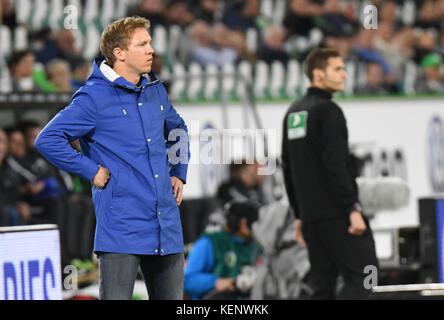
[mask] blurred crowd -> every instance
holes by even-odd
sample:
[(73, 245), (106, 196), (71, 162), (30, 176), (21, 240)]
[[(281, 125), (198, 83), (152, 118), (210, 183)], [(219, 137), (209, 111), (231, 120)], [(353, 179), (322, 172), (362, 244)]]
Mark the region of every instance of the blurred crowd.
[[(91, 197), (91, 187), (90, 183), (78, 177), (57, 169), (39, 154), (34, 147), (35, 140), (42, 128), (38, 122), (30, 121), (24, 121), (16, 126), (10, 126), (0, 130), (0, 226), (14, 226), (38, 224), (57, 224), (60, 230), (61, 244), (61, 258), (62, 266), (73, 264), (73, 261), (92, 261), (93, 238), (95, 225), (94, 209)], [(78, 144), (72, 143), (73, 148), (80, 150)]]
[[(126, 15), (138, 15), (150, 19), (152, 31), (160, 26), (168, 30), (172, 26), (178, 26), (182, 33), (174, 48), (169, 47), (160, 54), (156, 71), (160, 72), (162, 63), (173, 64), (172, 57), (187, 66), (193, 61), (205, 66), (212, 64), (220, 67), (227, 63), (235, 64), (246, 60), (253, 64), (260, 60), (270, 64), (275, 61), (287, 64), (291, 58), (302, 62), (309, 50), (316, 46), (332, 47), (340, 51), (346, 62), (358, 62), (358, 74), (353, 93), (372, 95), (391, 93), (405, 93), (406, 65), (410, 62), (416, 67), (413, 80), (414, 93), (444, 93), (442, 60), (444, 52), (444, 0), (376, 0), (370, 1), (348, 0), (296, 0), (268, 1), (275, 9), (282, 8), (279, 12), (264, 12), (264, 0), (141, 0), (131, 2)], [(66, 29), (55, 30), (45, 29), (29, 31), (28, 49), (11, 53), (0, 66), (0, 76), (9, 73), (10, 90), (14, 91), (61, 92), (73, 92), (85, 83), (91, 69), (91, 62), (85, 58), (75, 44), (75, 33)], [(11, 28), (18, 26), (13, 0), (1, 0), (1, 23)], [(365, 5), (374, 4), (378, 10), (372, 22), (375, 29), (365, 29)]]

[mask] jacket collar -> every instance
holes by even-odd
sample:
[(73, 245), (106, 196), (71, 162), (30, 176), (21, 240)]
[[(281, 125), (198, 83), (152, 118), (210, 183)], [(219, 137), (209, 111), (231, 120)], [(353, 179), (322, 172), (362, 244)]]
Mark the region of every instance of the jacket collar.
[(307, 91), (307, 95), (312, 95), (320, 97), (325, 99), (330, 100), (332, 99), (332, 94), (329, 92), (324, 90), (317, 87), (315, 87), (311, 86), (313, 87), (309, 87)]
[(117, 73), (107, 64), (105, 58), (99, 57), (95, 59), (93, 71), (93, 76), (101, 78), (106, 81), (110, 82), (115, 86), (119, 86), (128, 89), (139, 91), (144, 88), (151, 84), (155, 83), (159, 81), (156, 77), (153, 72), (147, 74), (143, 74), (140, 81), (139, 85), (134, 85), (136, 84), (130, 82), (123, 77)]

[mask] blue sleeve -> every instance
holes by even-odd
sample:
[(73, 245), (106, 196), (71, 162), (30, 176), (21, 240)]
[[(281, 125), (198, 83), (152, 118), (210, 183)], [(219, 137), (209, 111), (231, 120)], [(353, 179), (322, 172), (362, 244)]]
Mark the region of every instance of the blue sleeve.
[(95, 129), (96, 121), (96, 106), (90, 97), (85, 93), (79, 91), (74, 95), (70, 104), (62, 110), (42, 129), (35, 142), (35, 147), (43, 157), (59, 169), (75, 174), (89, 181), (93, 179), (98, 170), (98, 164), (88, 157), (72, 148), (69, 143), (79, 138), (86, 135)]
[(191, 295), (193, 297), (201, 297), (206, 293), (213, 289), (218, 278), (212, 272), (214, 261), (213, 248), (210, 239), (207, 237), (202, 237), (194, 243), (191, 251), (188, 256), (186, 267), (184, 271), (184, 291)]
[(165, 139), (167, 140), (168, 158), (170, 168), (170, 176), (175, 176), (181, 179), (185, 184), (186, 182), (188, 163), (190, 158), (189, 139), (187, 126), (181, 116), (177, 112), (173, 106), (168, 102), (166, 119), (165, 122)]
[(364, 59), (368, 61), (377, 63), (381, 65), (385, 74), (392, 72), (390, 67), (386, 61), (381, 55), (374, 51), (364, 49), (357, 47), (356, 50), (359, 55)]

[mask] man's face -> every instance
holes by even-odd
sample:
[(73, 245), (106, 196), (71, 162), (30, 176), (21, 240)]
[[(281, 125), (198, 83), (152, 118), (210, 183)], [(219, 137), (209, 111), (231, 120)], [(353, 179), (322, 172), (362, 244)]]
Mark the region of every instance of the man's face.
[(26, 142), (26, 147), (32, 150), (35, 150), (34, 144), (37, 137), (41, 130), (41, 128), (39, 127), (35, 127), (30, 129), (26, 132), (26, 138), (25, 136)]
[(136, 28), (128, 44), (128, 48), (125, 50), (123, 50), (125, 59), (125, 64), (136, 73), (141, 74), (150, 72), (153, 60), (153, 55), (154, 51), (151, 45), (152, 40), (150, 35), (146, 29), (142, 28)]
[(321, 70), (319, 77), (320, 83), (323, 89), (332, 93), (335, 92), (344, 90), (345, 80), (347, 76), (342, 58), (340, 57), (332, 57), (328, 59), (328, 64), (325, 70)]
[(4, 160), (7, 154), (8, 150), (8, 139), (7, 135), (4, 131), (0, 129), (0, 162)]
[(16, 132), (12, 132), (9, 136), (9, 153), (14, 156), (17, 157), (22, 157), (26, 154), (25, 143), (25, 139), (23, 134), (19, 131), (14, 131)]

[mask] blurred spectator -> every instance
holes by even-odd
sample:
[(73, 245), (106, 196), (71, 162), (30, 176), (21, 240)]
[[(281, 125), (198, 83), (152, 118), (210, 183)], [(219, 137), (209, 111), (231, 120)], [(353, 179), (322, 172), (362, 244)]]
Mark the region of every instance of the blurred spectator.
[(264, 31), (264, 36), (263, 45), (258, 49), (257, 56), (258, 60), (262, 60), (270, 64), (274, 61), (279, 61), (286, 65), (290, 58), (289, 54), (283, 49), (283, 47), (285, 36), (285, 30), (279, 26), (275, 25), (269, 25)]
[(378, 16), (378, 27), (381, 22), (385, 22), (391, 24), (393, 28), (399, 28), (400, 26), (400, 22), (397, 16), (397, 11), (399, 7), (399, 4), (394, 0), (385, 0), (380, 3), (378, 11), (379, 15)]
[(414, 54), (413, 59), (416, 64), (420, 65), (424, 57), (430, 54), (435, 52), (435, 46), (437, 45), (434, 31), (428, 30), (423, 31), (419, 30), (415, 34), (416, 39), (414, 47)]
[(150, 22), (151, 27), (152, 31), (155, 27), (160, 25), (166, 27), (168, 24), (167, 20), (165, 17), (165, 6), (162, 0), (143, 0), (133, 8), (130, 12), (129, 16), (135, 15), (147, 18)]
[(232, 48), (237, 52), (237, 56), (236, 61), (243, 59), (249, 61), (253, 63), (256, 61), (256, 57), (253, 53), (248, 50), (247, 46), (245, 33), (241, 31), (237, 30), (231, 30), (226, 27), (223, 23), (214, 23), (212, 30), (212, 37), (214, 45), (220, 48)]
[(27, 50), (24, 50), (13, 53), (9, 60), (8, 65), (12, 82), (12, 91), (17, 92), (38, 92), (42, 90), (37, 84), (33, 76), (33, 74), (35, 67), (35, 59), (34, 55), (31, 51)]
[(71, 264), (72, 260), (89, 261), (93, 250), (93, 238), (95, 223), (94, 209), (91, 197), (91, 183), (56, 168), (38, 153), (34, 145), (36, 139), (42, 128), (39, 124), (33, 121), (26, 121), (18, 125), (24, 134), (27, 151), (23, 163), (24, 167), (35, 175), (39, 181), (44, 181), (47, 197), (43, 200), (45, 204), (52, 204), (49, 209), (56, 207), (63, 208), (63, 211), (55, 212), (51, 215), (56, 218), (53, 222), (57, 223), (60, 229), (62, 256), (62, 265)]
[(218, 0), (197, 0), (197, 4), (194, 10), (194, 16), (196, 20), (202, 20), (210, 24), (212, 24), (219, 21), (219, 20), (217, 16), (221, 8), (220, 3)]
[(214, 64), (220, 67), (227, 63), (234, 63), (237, 59), (238, 55), (235, 49), (227, 46), (221, 46), (224, 45), (228, 45), (229, 40), (219, 35), (217, 38), (218, 44), (213, 43), (212, 32), (210, 25), (203, 21), (197, 19), (190, 27), (189, 39), (184, 39), (182, 43), (182, 48), (181, 53), (184, 63), (187, 64), (191, 62), (196, 62), (204, 66), (210, 64)]
[(405, 63), (411, 59), (413, 55), (413, 36), (410, 28), (405, 28), (399, 33), (395, 32), (393, 23), (389, 21), (381, 21), (378, 26), (378, 30), (376, 30), (373, 44), (375, 49), (387, 63), (389, 65), (392, 72), (398, 79), (402, 77), (402, 75)]
[(73, 32), (69, 29), (62, 29), (53, 34), (49, 34), (49, 37), (46, 37), (41, 49), (36, 52), (36, 60), (46, 65), (50, 61), (57, 58), (65, 60), (71, 65), (73, 61), (77, 56), (81, 55), (80, 51), (76, 48), (75, 43), (75, 37)]
[(88, 78), (90, 74), (90, 66), (88, 62), (82, 57), (78, 57), (74, 59), (73, 58), (72, 73), (72, 79), (71, 84), (72, 90), (78, 90), (81, 86), (85, 85)]
[(294, 34), (304, 36), (308, 36), (310, 32), (315, 26), (313, 18), (322, 14), (322, 6), (320, 5), (320, 1), (310, 0), (290, 0), (288, 6), (283, 22), (284, 25), (287, 30), (288, 36), (290, 36)]
[(30, 210), (29, 205), (22, 201), (19, 190), (19, 178), (11, 168), (7, 162), (6, 159), (8, 151), (8, 137), (6, 133), (3, 129), (0, 129), (0, 226), (12, 226), (24, 223), (30, 218)]
[(256, 19), (259, 15), (260, 4), (258, 0), (234, 0), (233, 4), (225, 10), (222, 21), (229, 29), (237, 30), (241, 31), (245, 33), (248, 29), (253, 28), (257, 29)]
[(165, 12), (165, 16), (169, 25), (178, 25), (184, 27), (190, 24), (194, 19), (192, 14), (188, 8), (187, 1), (183, 0), (170, 0), (168, 4)]
[[(187, 259), (187, 264), (184, 273), (184, 291), (191, 296), (192, 299), (244, 299), (249, 297), (249, 291), (254, 283), (254, 276), (253, 278), (244, 273), (245, 267), (254, 267), (260, 251), (258, 245), (253, 241), (252, 225), (258, 218), (258, 209), (257, 205), (247, 202), (235, 202), (228, 205), (227, 212), (227, 222), (225, 230), (219, 232), (205, 233), (195, 242)], [(248, 284), (242, 293), (239, 289), (236, 279), (244, 274)]]
[(47, 74), (48, 80), (52, 83), (56, 90), (56, 92), (73, 92), (72, 83), (72, 76), (69, 64), (65, 61), (61, 59), (55, 59), (48, 62), (47, 67)]
[(433, 28), (437, 29), (441, 28), (441, 23), (444, 17), (444, 0), (424, 0), (421, 4), (419, 9), (419, 13), (416, 25), (425, 28)]
[(231, 201), (250, 201), (259, 204), (264, 204), (265, 199), (262, 193), (262, 184), (264, 180), (264, 176), (258, 175), (259, 164), (256, 162), (252, 164), (248, 164), (244, 158), (240, 164), (232, 163), (229, 168), (230, 174), (230, 179), (220, 185), (217, 193), (217, 197), (221, 203), (223, 205)]
[(365, 95), (378, 95), (390, 93), (390, 91), (386, 88), (386, 84), (384, 78), (384, 74), (383, 69), (380, 64), (372, 62), (367, 64), (366, 73), (366, 78), (365, 85), (357, 88), (355, 93)]
[(324, 38), (322, 43), (324, 47), (334, 49), (338, 51), (344, 61), (348, 61), (356, 59), (355, 55), (353, 51), (353, 38), (351, 37), (343, 37), (329, 36), (324, 37)]
[(420, 74), (416, 81), (415, 88), (416, 93), (427, 94), (444, 93), (444, 78), (442, 70), (442, 57), (438, 54), (435, 53), (425, 56), (421, 62), (422, 69)]
[(322, 14), (320, 17), (316, 17), (318, 26), (322, 31), (325, 35), (342, 36), (347, 36), (352, 35), (357, 27), (357, 23), (354, 11), (352, 4), (337, 0), (325, 0), (321, 9)]
[(363, 27), (356, 36), (353, 49), (356, 54), (361, 61), (366, 62), (373, 62), (377, 63), (381, 65), (385, 75), (391, 72), (390, 66), (385, 60), (375, 49), (373, 45), (375, 34), (374, 30), (370, 30)]
[(16, 14), (13, 1), (11, 0), (0, 0), (0, 25), (2, 24), (7, 26), (11, 29), (14, 29), (18, 24), (16, 18)]

